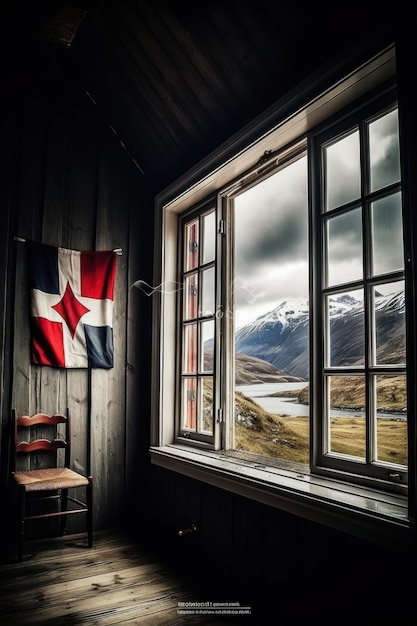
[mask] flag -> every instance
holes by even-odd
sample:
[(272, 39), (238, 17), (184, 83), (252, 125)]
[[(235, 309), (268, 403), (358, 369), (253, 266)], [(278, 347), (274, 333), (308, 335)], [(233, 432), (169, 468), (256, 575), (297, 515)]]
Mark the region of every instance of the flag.
[(28, 277), (30, 292), (32, 360), (36, 364), (66, 368), (112, 368), (114, 364), (113, 329), (113, 311), (116, 258), (114, 251), (83, 252), (31, 242), (27, 242)]

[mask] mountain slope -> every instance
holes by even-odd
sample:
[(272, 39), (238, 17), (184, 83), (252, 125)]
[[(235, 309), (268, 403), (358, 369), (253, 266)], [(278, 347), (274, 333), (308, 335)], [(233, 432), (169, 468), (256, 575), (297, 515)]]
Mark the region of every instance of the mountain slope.
[(260, 383), (274, 383), (297, 382), (303, 379), (289, 374), (283, 371), (278, 369), (267, 361), (255, 357), (251, 357), (240, 353), (235, 353), (235, 385), (248, 385)]
[[(267, 361), (283, 372), (307, 380), (309, 376), (309, 313), (307, 300), (302, 298), (281, 301), (276, 308), (237, 331), (235, 337), (235, 352)], [(350, 296), (345, 294), (330, 300), (331, 365), (336, 366), (364, 364), (364, 320), (362, 303)], [(405, 360), (405, 347), (404, 298), (402, 293), (385, 296), (377, 294), (375, 305), (376, 331), (376, 347), (379, 364), (397, 363)]]

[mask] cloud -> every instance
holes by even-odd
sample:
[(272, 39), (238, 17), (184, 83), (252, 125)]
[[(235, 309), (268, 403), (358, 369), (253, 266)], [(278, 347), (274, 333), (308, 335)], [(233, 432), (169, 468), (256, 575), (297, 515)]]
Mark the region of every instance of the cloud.
[(240, 195), (235, 201), (235, 278), (233, 286), (237, 319), (245, 320), (254, 319), (263, 312), (273, 309), (283, 297), (302, 295), (308, 296), (308, 250), (307, 163), (306, 156), (302, 158)]

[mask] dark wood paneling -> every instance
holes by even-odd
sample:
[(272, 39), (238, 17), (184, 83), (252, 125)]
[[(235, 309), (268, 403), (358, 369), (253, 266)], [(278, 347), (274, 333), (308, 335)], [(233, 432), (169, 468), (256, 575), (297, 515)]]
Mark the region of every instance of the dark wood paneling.
[(151, 382), (151, 340), (152, 334), (149, 322), (152, 318), (152, 297), (132, 286), (134, 282), (140, 279), (152, 286), (153, 235), (154, 229), (153, 212), (147, 209), (155, 202), (147, 187), (145, 178), (138, 169), (130, 177), (130, 204), (129, 237), (125, 256), (130, 260), (127, 270), (126, 347), (126, 425), (125, 488), (126, 499), (123, 514), (123, 523), (138, 534), (141, 528), (146, 536), (149, 527), (145, 493), (152, 488), (149, 478), (149, 463), (150, 425), (151, 403), (150, 398)]
[[(204, 588), (204, 600), (237, 601), (251, 606), (254, 623), (269, 625), (272, 613), (280, 623), (296, 626), (303, 624), (333, 624), (342, 616), (346, 623), (364, 626), (375, 623), (400, 623), (406, 626), (413, 623), (414, 592), (417, 579), (414, 554), (399, 553), (394, 546), (384, 548), (269, 507), (157, 467), (152, 467), (152, 491), (147, 506), (149, 522), (154, 521), (145, 536), (152, 551), (165, 558), (178, 570), (193, 572)], [(197, 531), (173, 541), (172, 530), (181, 526), (185, 511), (193, 513), (199, 508), (200, 517), (195, 519)], [(381, 594), (382, 579), (377, 572), (396, 572), (401, 580), (401, 594)]]
[[(117, 257), (114, 315), (115, 359), (115, 367), (107, 372), (105, 376), (101, 370), (92, 370), (92, 446), (94, 450), (100, 449), (104, 452), (100, 457), (93, 455), (92, 460), (93, 472), (103, 480), (102, 491), (112, 498), (106, 504), (105, 528), (118, 525), (123, 505), (125, 479), (126, 397), (126, 318), (127, 296), (127, 268), (129, 264), (128, 240), (130, 197), (130, 167), (129, 158), (116, 142), (100, 150), (98, 169), (98, 184), (96, 236), (98, 249), (109, 249), (122, 248), (122, 255)], [(101, 458), (107, 467), (101, 468), (99, 462)]]
[[(5, 135), (5, 152), (16, 155), (10, 175), (10, 186), (15, 176), (18, 181), (18, 194), (10, 200), (1, 218), (13, 222), (13, 229), (8, 231), (10, 249), (15, 251), (14, 264), (10, 269), (13, 283), (3, 310), (13, 310), (13, 318), (4, 330), (12, 337), (13, 360), (11, 369), (4, 360), (3, 381), (11, 388), (11, 396), (2, 415), (2, 430), (8, 440), (9, 409), (14, 406), (22, 413), (63, 411), (68, 405), (72, 413), (73, 433), (72, 461), (75, 469), (84, 473), (91, 471), (94, 476), (94, 528), (102, 528), (124, 523), (120, 517), (124, 501), (126, 438), (126, 373), (128, 274), (136, 275), (139, 270), (129, 265), (130, 212), (140, 206), (140, 196), (133, 201), (130, 194), (140, 192), (136, 180), (144, 177), (108, 126), (103, 124), (89, 98), (62, 75), (54, 87), (40, 78), (38, 85), (31, 84), (25, 102), (12, 112), (17, 132)], [(12, 240), (14, 235), (24, 239), (80, 250), (122, 249), (122, 255), (117, 257), (114, 312), (115, 366), (109, 370), (63, 369), (35, 365), (31, 362), (29, 300), (26, 272), (25, 243)], [(7, 475), (7, 441), (3, 440), (2, 475)], [(80, 522), (73, 517), (68, 520), (68, 533), (80, 530)], [(146, 233), (139, 232), (135, 239), (139, 247), (147, 238)], [(33, 525), (33, 532), (43, 532)], [(7, 508), (12, 515), (11, 500)]]
[[(76, 22), (64, 2), (57, 6), (53, 0), (38, 0), (36, 6), (26, 0), (5, 1), (6, 26), (1, 44), (23, 67), (36, 66), (38, 47), (69, 63), (72, 79), (94, 99), (103, 118), (113, 127), (148, 179), (155, 192), (159, 192), (269, 107), (329, 59), (348, 55), (359, 46), (395, 31), (412, 19), (409, 4), (401, 3), (389, 13), (352, 1), (345, 9), (341, 20), (326, 6), (309, 2), (276, 6), (265, 0), (214, 0), (191, 4), (182, 0), (121, 0), (105, 3), (100, 0), (84, 0), (76, 4), (86, 11), (70, 45), (59, 45), (57, 41), (62, 33), (76, 28)], [(54, 73), (60, 72), (57, 61), (50, 70)], [(12, 71), (11, 78), (19, 89), (19, 81)]]

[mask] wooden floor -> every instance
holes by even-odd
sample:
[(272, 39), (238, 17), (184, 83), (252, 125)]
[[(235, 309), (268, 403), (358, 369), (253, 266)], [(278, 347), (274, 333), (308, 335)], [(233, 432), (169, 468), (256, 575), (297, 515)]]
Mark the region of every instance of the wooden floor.
[(203, 602), (217, 599), (204, 597), (204, 590), (198, 591), (192, 588), (192, 583), (141, 549), (135, 541), (117, 531), (95, 532), (94, 545), (90, 550), (86, 545), (84, 535), (26, 542), (24, 561), (18, 564), (15, 551), (3, 556), (0, 566), (0, 623), (6, 626), (27, 625), (98, 625), (102, 626), (119, 625), (173, 626), (195, 624), (201, 626), (211, 625), (226, 626), (233, 624), (250, 624), (250, 614), (237, 616), (235, 608), (227, 615), (220, 615), (211, 608), (200, 607)]

